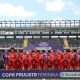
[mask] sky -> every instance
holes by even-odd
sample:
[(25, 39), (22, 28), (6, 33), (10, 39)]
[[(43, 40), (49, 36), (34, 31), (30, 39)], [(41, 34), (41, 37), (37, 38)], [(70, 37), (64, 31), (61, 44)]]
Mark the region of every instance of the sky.
[(80, 0), (0, 0), (0, 20), (79, 20), (80, 18)]

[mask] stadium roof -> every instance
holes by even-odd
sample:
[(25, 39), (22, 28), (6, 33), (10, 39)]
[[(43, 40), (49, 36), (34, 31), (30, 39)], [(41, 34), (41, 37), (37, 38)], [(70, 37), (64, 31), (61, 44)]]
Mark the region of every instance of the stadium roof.
[(63, 27), (69, 27), (67, 28), (71, 27), (69, 28), (74, 27), (76, 27), (74, 28), (80, 27), (80, 20), (29, 20), (31, 21), (27, 20), (23, 21), (24, 20), (16, 21), (18, 20), (13, 21), (9, 20), (11, 21), (7, 21), (3, 20), (5, 21), (0, 21), (0, 28), (2, 28), (7, 27), (5, 28), (9, 27), (7, 28), (21, 27), (19, 28), (24, 27), (60, 27), (58, 28)]

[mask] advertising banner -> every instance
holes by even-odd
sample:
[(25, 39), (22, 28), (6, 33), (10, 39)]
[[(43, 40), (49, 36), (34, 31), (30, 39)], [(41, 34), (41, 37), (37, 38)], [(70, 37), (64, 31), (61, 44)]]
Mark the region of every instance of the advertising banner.
[(59, 50), (63, 51), (63, 46), (61, 45), (51, 43), (47, 42), (37, 42), (35, 43), (34, 43), (23, 49), (27, 50), (25, 51), (34, 50), (36, 48), (38, 50), (47, 50), (45, 49), (49, 50), (53, 49), (55, 52), (57, 49), (61, 49)]
[(19, 71), (13, 70), (0, 70), (0, 78), (4, 79), (2, 78), (6, 79), (4, 78), (48, 78), (46, 79), (51, 78), (62, 78), (60, 79), (65, 78), (63, 79), (70, 78), (68, 79), (73, 78), (75, 79), (76, 78), (80, 78), (80, 71), (66, 71), (52, 70), (31, 70), (25, 71), (27, 70), (23, 71), (25, 70), (17, 70)]

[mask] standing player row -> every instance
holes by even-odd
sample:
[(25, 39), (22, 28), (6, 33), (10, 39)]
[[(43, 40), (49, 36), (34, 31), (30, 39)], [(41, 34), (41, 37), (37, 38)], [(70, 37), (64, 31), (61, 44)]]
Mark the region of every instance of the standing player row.
[(65, 49), (63, 53), (62, 54), (61, 50), (57, 50), (55, 53), (52, 49), (49, 54), (48, 50), (47, 50), (43, 53), (42, 51), (38, 52), (35, 48), (34, 52), (29, 51), (28, 53), (27, 51), (27, 55), (25, 51), (22, 52), (24, 53), (20, 53), (18, 49), (17, 52), (14, 52), (14, 51), (12, 48), (11, 51), (8, 55), (5, 60), (5, 63), (4, 68), (7, 70), (80, 70), (80, 54), (78, 50), (75, 54), (71, 48), (70, 52), (66, 52), (66, 51)]

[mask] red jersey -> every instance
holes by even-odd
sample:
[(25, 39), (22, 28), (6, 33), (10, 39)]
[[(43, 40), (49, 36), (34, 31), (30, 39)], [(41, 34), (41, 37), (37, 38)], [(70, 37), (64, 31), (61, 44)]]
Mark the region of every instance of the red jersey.
[(29, 61), (30, 60), (27, 59), (23, 60), (23, 68), (24, 70), (28, 70), (29, 66)]
[(31, 64), (31, 68), (34, 70), (38, 68), (38, 63), (37, 59), (32, 59)]
[(40, 56), (39, 52), (33, 52), (32, 54), (36, 56), (37, 61), (39, 61)]
[(70, 61), (71, 68), (74, 69), (76, 68), (77, 62), (76, 58), (72, 58)]
[(22, 64), (21, 61), (22, 61), (20, 57), (21, 54), (20, 53), (16, 53), (16, 61), (15, 66), (16, 64), (16, 70), (21, 70), (22, 65), (20, 64)]
[(66, 69), (69, 70), (70, 66), (69, 60), (67, 59), (63, 59), (61, 65), (61, 69), (64, 70)]
[(9, 56), (9, 60), (8, 58), (9, 62), (8, 60), (9, 64), (9, 68), (13, 70), (14, 69), (16, 68), (16, 64), (15, 66), (16, 62), (16, 53), (15, 52), (11, 52)]
[(53, 61), (55, 56), (55, 54), (54, 53), (50, 53), (49, 56), (51, 61)]
[(16, 60), (12, 59), (8, 59), (7, 64), (9, 70), (11, 70), (16, 69), (16, 65), (14, 64), (16, 64)]
[(52, 69), (52, 62), (49, 58), (46, 62), (46, 68), (48, 69)]
[(31, 61), (32, 59), (32, 54), (30, 54), (32, 53), (28, 54), (28, 60)]
[(56, 71), (57, 68), (57, 71), (60, 67), (61, 62), (60, 61), (59, 59), (54, 59), (53, 62), (53, 66)]
[(21, 56), (20, 57), (22, 61), (25, 60), (27, 55), (23, 53), (19, 55)]
[(73, 53), (74, 52), (68, 52), (66, 56), (67, 56), (68, 59), (72, 59)]
[(16, 54), (17, 53), (13, 52), (12, 53), (11, 52), (9, 56), (10, 60), (15, 60), (16, 58)]
[(63, 57), (62, 53), (57, 53), (58, 58), (61, 62), (63, 58)]
[(41, 54), (40, 52), (39, 56), (39, 60), (41, 57), (44, 57), (42, 52)]
[(40, 69), (42, 69), (42, 71), (45, 67), (45, 62), (44, 58), (43, 58), (39, 60)]
[(16, 70), (21, 70), (22, 68), (22, 63), (20, 58), (16, 59), (16, 65), (15, 63), (16, 67)]

